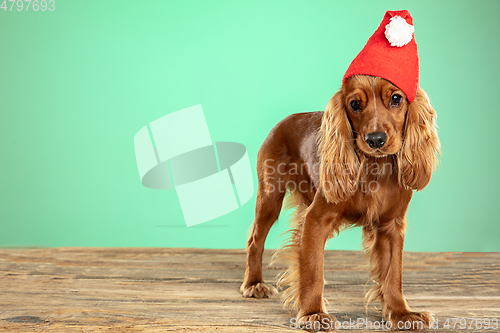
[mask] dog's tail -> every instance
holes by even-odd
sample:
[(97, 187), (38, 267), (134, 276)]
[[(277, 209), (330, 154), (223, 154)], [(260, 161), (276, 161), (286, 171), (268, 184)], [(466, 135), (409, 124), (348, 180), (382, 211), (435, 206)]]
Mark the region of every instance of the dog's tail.
[(282, 290), (281, 299), (283, 306), (291, 312), (292, 316), (294, 312), (298, 312), (299, 280), (299, 270), (300, 240), (305, 219), (311, 201), (300, 194), (301, 193), (293, 192), (285, 199), (285, 208), (289, 209), (294, 208), (295, 210), (291, 223), (291, 229), (287, 231), (288, 237), (280, 248), (274, 254), (272, 260), (272, 264), (278, 263), (283, 264), (288, 267), (280, 273), (276, 279), (276, 284), (279, 290)]

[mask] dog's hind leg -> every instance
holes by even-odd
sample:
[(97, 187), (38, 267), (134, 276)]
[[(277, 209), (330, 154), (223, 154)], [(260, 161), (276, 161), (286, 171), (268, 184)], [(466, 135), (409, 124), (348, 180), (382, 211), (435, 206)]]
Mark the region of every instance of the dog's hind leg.
[[(266, 238), (270, 229), (279, 216), (286, 191), (286, 189), (281, 181), (283, 177), (275, 174), (271, 175), (267, 174), (264, 168), (259, 169), (259, 185), (256, 204), (255, 218), (250, 236), (247, 243), (247, 251), (246, 268), (244, 281), (240, 288), (240, 291), (244, 297), (266, 298), (278, 291), (273, 287), (265, 284), (263, 280), (262, 271), (262, 255)], [(262, 163), (257, 163), (262, 166)]]

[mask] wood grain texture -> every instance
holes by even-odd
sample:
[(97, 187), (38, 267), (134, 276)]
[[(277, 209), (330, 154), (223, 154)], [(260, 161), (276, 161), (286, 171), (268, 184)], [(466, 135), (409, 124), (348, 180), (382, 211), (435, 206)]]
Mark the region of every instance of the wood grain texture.
[[(52, 248), (48, 249), (0, 249), (0, 331), (11, 332), (214, 332), (299, 332), (290, 328), (289, 314), (282, 308), (278, 297), (260, 300), (242, 298), (238, 291), (244, 273), (245, 252), (240, 250), (165, 249), (155, 248)], [(500, 253), (404, 253), (404, 290), (409, 303), (414, 310), (425, 309), (434, 313), (439, 319), (440, 327), (447, 318), (500, 318)], [(369, 289), (368, 270), (363, 253), (352, 251), (327, 251), (325, 261), (325, 296), (329, 299), (328, 310), (340, 320), (367, 318), (373, 321), (381, 321), (380, 313), (370, 309), (366, 312), (363, 303), (364, 292)], [(268, 268), (263, 271), (266, 282), (273, 282), (281, 267)], [(273, 251), (265, 251), (263, 264), (267, 266)], [(462, 331), (439, 328), (439, 332)], [(488, 331), (473, 329), (466, 332)], [(356, 332), (367, 332), (373, 330), (356, 330)]]

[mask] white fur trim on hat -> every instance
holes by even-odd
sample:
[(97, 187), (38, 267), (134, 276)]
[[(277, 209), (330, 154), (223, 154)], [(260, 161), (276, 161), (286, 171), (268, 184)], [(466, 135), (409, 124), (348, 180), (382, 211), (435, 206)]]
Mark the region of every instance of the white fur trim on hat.
[(401, 47), (406, 45), (412, 40), (414, 31), (414, 26), (407, 23), (405, 19), (400, 16), (395, 16), (390, 19), (390, 23), (386, 25), (385, 35), (388, 41), (390, 42), (391, 46)]

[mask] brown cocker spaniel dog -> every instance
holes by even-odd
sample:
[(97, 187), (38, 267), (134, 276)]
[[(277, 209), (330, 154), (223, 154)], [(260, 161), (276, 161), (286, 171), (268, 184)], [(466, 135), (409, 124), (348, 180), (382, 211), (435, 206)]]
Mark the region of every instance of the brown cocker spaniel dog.
[(247, 247), (247, 257), (245, 277), (240, 289), (245, 297), (266, 298), (276, 290), (265, 284), (262, 275), (262, 255), (267, 234), (278, 217), (287, 190), (297, 209), (291, 241), (279, 251), (278, 259), (286, 258), (290, 267), (279, 277), (278, 286), (283, 289), (284, 304), (297, 312), (297, 322), (321, 322), (325, 319), (335, 321), (335, 317), (327, 313), (323, 297), (324, 278), (323, 273), (324, 248), (326, 241), (347, 226), (361, 226), (363, 233), (363, 243), (370, 265), (370, 277), (377, 283), (366, 295), (366, 301), (381, 300), (383, 317), (395, 326), (396, 322), (422, 322), (427, 325), (433, 318), (429, 312), (412, 312), (403, 295), (402, 280), (403, 249), (406, 225), (405, 216), (414, 190), (422, 190), (429, 182), (436, 165), (440, 146), (435, 124), (436, 115), (425, 92), (419, 87), (414, 101), (409, 103), (404, 93), (389, 81), (375, 76), (356, 75), (346, 80), (341, 89), (330, 100), (324, 112), (299, 113), (288, 116), (274, 127), (260, 149), (257, 162), (258, 188), (255, 219)]

